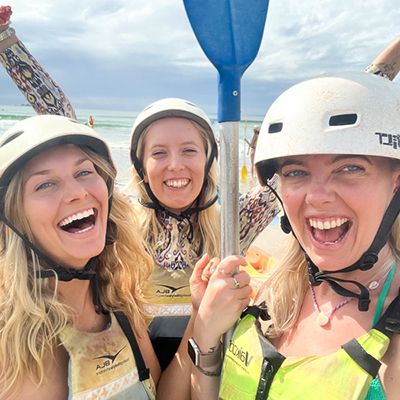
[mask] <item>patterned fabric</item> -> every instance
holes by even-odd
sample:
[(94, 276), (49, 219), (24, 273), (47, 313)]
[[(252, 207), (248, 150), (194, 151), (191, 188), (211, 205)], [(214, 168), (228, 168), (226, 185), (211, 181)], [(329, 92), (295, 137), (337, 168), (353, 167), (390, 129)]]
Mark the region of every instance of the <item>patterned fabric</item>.
[(75, 113), (71, 104), (62, 91), (24, 46), (22, 42), (19, 41), (0, 53), (0, 62), (34, 109), (39, 114), (50, 114), (61, 115), (76, 118)]
[[(153, 315), (191, 315), (189, 280), (195, 264), (203, 254), (203, 244), (199, 239), (195, 239), (191, 242), (187, 239), (191, 229), (196, 229), (196, 215), (193, 216), (190, 222), (186, 219), (179, 221), (164, 212), (157, 212), (157, 217), (163, 229), (166, 239), (157, 247), (153, 246), (150, 250), (155, 261), (155, 268), (146, 289), (146, 295), (151, 305), (147, 311)], [(240, 250), (243, 255), (255, 239), (279, 212), (279, 205), (270, 189), (259, 186), (240, 197), (239, 201), (240, 211), (239, 219), (240, 231)], [(276, 180), (272, 184), (276, 189)]]
[(82, 332), (68, 325), (60, 335), (61, 342), (68, 352), (70, 357), (69, 370), (69, 399), (82, 400), (102, 399), (125, 400), (131, 399), (140, 400), (155, 400), (155, 385), (151, 378), (146, 381), (140, 382), (134, 356), (127, 338), (116, 320), (115, 315), (111, 313), (111, 323), (106, 329), (100, 332)]

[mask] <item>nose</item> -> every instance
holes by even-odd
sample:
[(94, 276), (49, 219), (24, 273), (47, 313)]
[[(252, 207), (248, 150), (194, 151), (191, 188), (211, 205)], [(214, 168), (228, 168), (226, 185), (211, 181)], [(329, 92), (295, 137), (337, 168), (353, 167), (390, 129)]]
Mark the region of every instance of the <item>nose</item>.
[(71, 202), (83, 199), (88, 195), (88, 193), (86, 189), (80, 182), (73, 178), (72, 178), (65, 181), (63, 189), (64, 189), (64, 194), (63, 192), (65, 202)]
[(181, 158), (180, 154), (171, 154), (169, 161), (168, 170), (174, 171), (181, 170), (184, 168), (184, 165), (182, 157)]
[(308, 184), (305, 201), (307, 205), (311, 205), (316, 208), (320, 207), (326, 204), (333, 202), (335, 199), (336, 194), (332, 186), (328, 180), (322, 180), (314, 179)]

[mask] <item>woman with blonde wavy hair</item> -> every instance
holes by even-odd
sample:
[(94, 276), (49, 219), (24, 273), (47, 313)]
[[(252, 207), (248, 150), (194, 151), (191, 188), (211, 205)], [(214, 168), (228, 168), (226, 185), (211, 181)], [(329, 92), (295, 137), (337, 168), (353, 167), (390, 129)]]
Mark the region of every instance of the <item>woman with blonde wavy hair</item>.
[[(134, 166), (132, 188), (137, 191), (140, 204), (137, 209), (142, 218), (146, 242), (155, 262), (155, 267), (146, 289), (150, 304), (148, 312), (155, 317), (150, 324), (150, 334), (162, 367), (168, 364), (171, 357), (176, 351), (191, 311), (191, 302), (189, 280), (195, 264), (203, 254), (207, 252), (209, 258), (218, 257), (220, 253), (220, 224), (218, 199), (217, 166), (217, 146), (210, 120), (203, 110), (187, 100), (176, 98), (167, 98), (155, 102), (144, 109), (135, 120), (131, 136), (131, 159)], [(279, 211), (273, 193), (267, 188), (258, 187), (240, 197), (240, 238), (241, 252), (245, 252), (255, 238)]]
[[(116, 173), (107, 144), (90, 128), (66, 117), (49, 115), (29, 118), (18, 123), (7, 131), (0, 140), (0, 361), (0, 399), (65, 399), (70, 398), (133, 399), (154, 399), (156, 384), (158, 398), (185, 398), (177, 388), (170, 388), (171, 379), (160, 379), (160, 368), (148, 335), (144, 309), (143, 284), (149, 276), (153, 265), (138, 231), (138, 223), (129, 200), (113, 189)], [(188, 392), (189, 380), (179, 386)]]
[[(292, 236), (292, 242), (278, 266), (270, 272), (253, 305), (242, 313), (249, 278), (225, 275), (241, 260), (224, 260), (211, 277), (196, 318), (190, 343), (195, 344), (193, 353), (214, 354), (213, 360), (202, 366), (195, 357), (192, 372), (192, 399), (250, 400), (257, 399), (393, 400), (400, 398), (399, 380), (400, 376), (400, 271), (397, 265), (400, 259), (399, 223), (400, 201), (400, 145), (398, 131), (400, 124), (400, 91), (398, 86), (386, 79), (363, 72), (348, 72), (309, 79), (288, 89), (271, 105), (262, 124), (255, 160), (260, 183), (267, 186), (274, 175), (279, 177), (279, 197), (284, 211), (282, 229)], [(218, 344), (221, 336), (238, 318), (222, 364)], [(224, 300), (228, 294), (232, 297), (229, 306)]]

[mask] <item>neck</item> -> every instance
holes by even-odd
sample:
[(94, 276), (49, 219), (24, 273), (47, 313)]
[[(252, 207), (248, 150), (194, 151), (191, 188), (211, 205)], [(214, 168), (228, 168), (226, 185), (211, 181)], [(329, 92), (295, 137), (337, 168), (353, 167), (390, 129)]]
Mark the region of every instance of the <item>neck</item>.
[[(346, 273), (334, 274), (333, 277), (348, 280), (352, 280), (358, 282), (368, 289), (372, 282), (377, 282), (380, 287), (390, 271), (395, 258), (388, 244), (379, 252), (379, 258), (377, 262), (373, 267), (366, 271), (358, 270)], [(320, 293), (328, 292), (332, 289), (327, 285), (321, 285)], [(355, 288), (352, 285), (342, 281), (341, 285), (346, 288)], [(373, 294), (370, 289), (371, 296)]]
[(58, 286), (58, 291), (62, 300), (64, 304), (72, 308), (77, 316), (81, 315), (89, 308), (94, 308), (92, 297), (92, 292), (89, 280), (79, 280), (75, 279), (68, 282), (59, 281)]

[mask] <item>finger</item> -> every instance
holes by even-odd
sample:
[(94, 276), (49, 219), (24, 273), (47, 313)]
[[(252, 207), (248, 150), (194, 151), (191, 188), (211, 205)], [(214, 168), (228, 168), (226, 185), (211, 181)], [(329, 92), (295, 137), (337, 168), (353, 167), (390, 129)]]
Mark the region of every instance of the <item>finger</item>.
[(240, 271), (240, 272), (231, 276), (230, 278), (232, 281), (232, 288), (237, 289), (246, 286), (248, 286), (250, 282), (251, 281), (250, 276), (246, 271)]
[(219, 272), (223, 275), (231, 275), (239, 270), (240, 265), (244, 266), (248, 263), (247, 262), (244, 257), (235, 255), (235, 256), (232, 255), (227, 257), (221, 261), (221, 262), (217, 268)]
[(214, 273), (219, 262), (219, 258), (215, 257), (214, 258), (210, 260), (206, 267), (205, 267), (201, 276), (202, 280), (204, 281), (208, 281), (212, 275)]
[(190, 281), (197, 281), (201, 280), (201, 277), (204, 270), (207, 266), (209, 261), (209, 257), (207, 253), (206, 253), (197, 261), (194, 268), (190, 279), (192, 280)]

